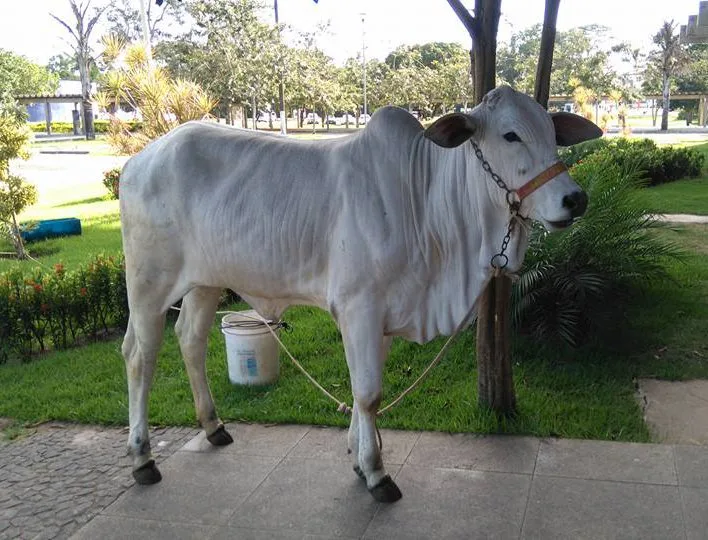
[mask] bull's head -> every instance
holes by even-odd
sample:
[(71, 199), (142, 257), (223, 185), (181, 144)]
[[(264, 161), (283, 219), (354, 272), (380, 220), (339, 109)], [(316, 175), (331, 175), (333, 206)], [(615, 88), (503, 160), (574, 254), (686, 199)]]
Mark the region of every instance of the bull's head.
[(558, 230), (566, 227), (585, 212), (587, 205), (587, 195), (571, 178), (557, 156), (557, 146), (567, 146), (601, 136), (602, 132), (596, 125), (580, 116), (563, 112), (550, 114), (531, 98), (506, 86), (491, 90), (470, 114), (456, 113), (446, 115), (434, 122), (425, 132), (425, 136), (440, 146), (447, 148), (457, 147), (471, 139), (469, 160), (484, 159), (512, 193), (507, 193), (503, 187), (491, 189), (493, 200), (504, 206), (515, 202), (520, 205), (519, 214), (540, 221), (549, 230)]

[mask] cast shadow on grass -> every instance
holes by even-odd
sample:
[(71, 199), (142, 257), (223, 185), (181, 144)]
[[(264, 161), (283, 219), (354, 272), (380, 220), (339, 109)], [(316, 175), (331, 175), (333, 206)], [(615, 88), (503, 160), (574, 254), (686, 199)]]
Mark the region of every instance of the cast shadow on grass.
[(70, 207), (78, 205), (86, 204), (90, 204), (107, 200), (107, 197), (91, 197), (86, 199), (70, 201), (52, 206), (52, 208), (57, 208)]

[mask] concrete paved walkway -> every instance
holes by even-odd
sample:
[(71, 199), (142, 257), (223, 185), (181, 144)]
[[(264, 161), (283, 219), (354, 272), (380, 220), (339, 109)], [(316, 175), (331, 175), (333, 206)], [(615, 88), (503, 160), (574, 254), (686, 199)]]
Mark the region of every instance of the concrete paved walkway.
[[(384, 460), (403, 493), (403, 499), (392, 505), (377, 504), (353, 472), (346, 450), (346, 430), (332, 428), (230, 424), (235, 444), (215, 450), (194, 430), (164, 430), (154, 436), (164, 481), (154, 486), (134, 486), (122, 451), (126, 436), (123, 430), (94, 430), (82, 426), (66, 427), (66, 432), (40, 444), (42, 433), (0, 446), (0, 538), (65, 538), (90, 539), (147, 538), (329, 539), (344, 538), (394, 539), (491, 538), (609, 538), (708, 539), (708, 447), (546, 439), (529, 437), (456, 435), (383, 430)], [(41, 527), (65, 507), (76, 509), (71, 526), (51, 529)], [(36, 504), (36, 511), (21, 520), (11, 517), (13, 510)], [(24, 470), (16, 458), (8, 468), (6, 456), (24, 456)], [(84, 467), (89, 455), (96, 463), (88, 473)], [(112, 442), (100, 452), (102, 433)], [(65, 462), (62, 467), (47, 467), (52, 460)], [(8, 471), (14, 474), (12, 485), (5, 482)], [(41, 498), (46, 490), (52, 491), (52, 498)], [(45, 481), (37, 487), (37, 471)], [(41, 446), (45, 454), (31, 453)]]

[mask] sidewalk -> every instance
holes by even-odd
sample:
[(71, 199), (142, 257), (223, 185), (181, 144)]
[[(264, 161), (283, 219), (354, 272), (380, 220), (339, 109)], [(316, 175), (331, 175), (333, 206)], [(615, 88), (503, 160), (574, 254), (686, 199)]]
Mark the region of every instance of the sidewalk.
[[(376, 504), (352, 470), (346, 450), (346, 430), (306, 426), (230, 424), (235, 443), (215, 450), (200, 433), (184, 444), (197, 431), (172, 427), (153, 437), (164, 481), (154, 486), (133, 485), (127, 460), (117, 447), (125, 445), (125, 431), (101, 429), (86, 437), (87, 426), (67, 426), (64, 434), (42, 444), (42, 432), (17, 442), (0, 444), (0, 478), (14, 471), (12, 486), (0, 479), (0, 538), (164, 538), (312, 539), (359, 538), (381, 539), (500, 538), (609, 538), (705, 539), (708, 535), (708, 446), (621, 443), (505, 436), (454, 435), (383, 430), (384, 462), (404, 494), (401, 500), (391, 505)], [(87, 523), (81, 527), (80, 519), (63, 529), (42, 527), (67, 501)], [(60, 454), (67, 447), (64, 467), (55, 467), (54, 476), (44, 474), (41, 486), (32, 477), (50, 456)], [(23, 507), (36, 504), (36, 511), (21, 522), (11, 517), (13, 508)], [(41, 504), (27, 501), (58, 484), (63, 486)], [(81, 465), (85, 455), (99, 464), (90, 475)], [(82, 497), (102, 490), (104, 495), (87, 504)], [(7, 468), (7, 455), (24, 457), (24, 470), (14, 459)], [(82, 483), (84, 491), (76, 490), (72, 483)], [(45, 453), (28, 451), (40, 445)]]

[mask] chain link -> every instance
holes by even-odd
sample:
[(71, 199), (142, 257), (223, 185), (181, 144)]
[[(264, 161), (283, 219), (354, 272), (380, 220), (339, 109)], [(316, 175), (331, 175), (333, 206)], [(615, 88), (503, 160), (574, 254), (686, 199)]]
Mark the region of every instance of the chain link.
[(494, 181), (506, 194), (506, 200), (511, 214), (507, 231), (503, 239), (500, 252), (492, 256), (490, 263), (492, 267), (502, 270), (508, 265), (509, 259), (505, 252), (510, 242), (516, 219), (519, 215), (520, 203), (514, 190), (510, 189), (501, 177), (493, 171), (489, 162), (485, 159), (481, 150), (475, 142), (471, 141), (476, 157), (481, 161), (483, 170), (489, 174)]

